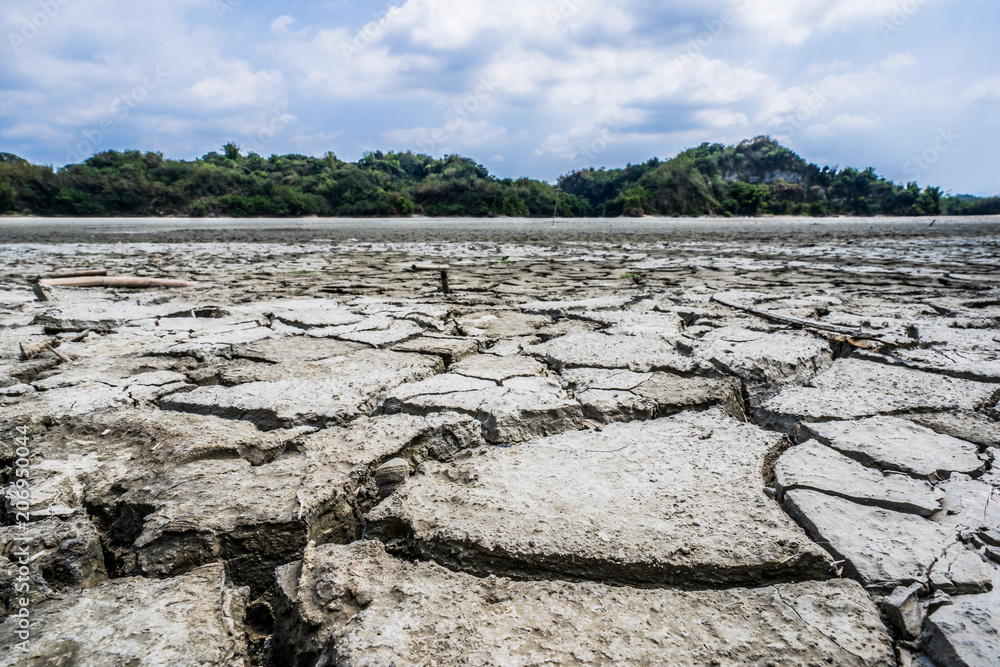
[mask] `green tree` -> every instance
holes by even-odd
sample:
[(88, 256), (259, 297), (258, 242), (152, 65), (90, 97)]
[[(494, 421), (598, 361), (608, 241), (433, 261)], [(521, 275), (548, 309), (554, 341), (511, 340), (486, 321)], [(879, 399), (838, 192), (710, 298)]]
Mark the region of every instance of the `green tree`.
[(15, 210), (15, 204), (13, 187), (9, 179), (5, 178), (0, 179), (0, 213), (3, 213)]
[(734, 201), (736, 204), (735, 210), (731, 210), (730, 212), (738, 215), (752, 217), (757, 215), (764, 204), (768, 196), (768, 191), (764, 188), (760, 186), (748, 183), (740, 182), (733, 182), (730, 187), (730, 201)]
[(923, 211), (925, 215), (940, 215), (942, 212), (942, 190), (938, 187), (926, 187), (920, 197), (920, 207)]
[(415, 205), (411, 200), (403, 196), (398, 196), (395, 201), (395, 210), (399, 215), (408, 216), (413, 214), (415, 210)]
[(223, 148), (226, 159), (233, 161), (238, 161), (240, 157), (240, 147), (233, 142), (229, 142)]
[(646, 214), (650, 198), (650, 193), (646, 188), (640, 185), (634, 185), (621, 193), (617, 199), (617, 203), (621, 208), (621, 215), (627, 217), (640, 217)]

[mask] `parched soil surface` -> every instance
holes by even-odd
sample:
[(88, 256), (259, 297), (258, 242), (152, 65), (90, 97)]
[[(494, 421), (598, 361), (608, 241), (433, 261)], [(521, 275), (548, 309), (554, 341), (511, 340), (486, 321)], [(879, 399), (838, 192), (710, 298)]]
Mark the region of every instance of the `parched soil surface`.
[[(1000, 662), (1000, 219), (685, 221), (91, 221), (0, 219), (0, 456), (0, 644), (0, 665), (242, 665), (983, 665)], [(185, 279), (196, 287), (146, 289), (46, 287), (32, 281), (55, 271), (94, 268), (112, 275)]]

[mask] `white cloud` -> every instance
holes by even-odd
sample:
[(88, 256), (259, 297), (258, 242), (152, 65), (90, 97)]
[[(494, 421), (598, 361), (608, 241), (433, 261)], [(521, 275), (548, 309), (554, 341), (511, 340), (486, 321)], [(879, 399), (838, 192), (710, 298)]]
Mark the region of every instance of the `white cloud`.
[(448, 51), (480, 46), (491, 38), (507, 41), (513, 38), (520, 43), (557, 46), (570, 35), (594, 31), (604, 34), (628, 35), (635, 26), (636, 19), (628, 9), (628, 3), (611, 0), (511, 0), (501, 3), (484, 0), (464, 0), (460, 3), (443, 0), (408, 0), (389, 22), (390, 31), (409, 35), (414, 44), (438, 50)]
[(382, 138), (391, 144), (390, 148), (414, 149), (428, 154), (437, 155), (459, 152), (463, 149), (473, 149), (485, 146), (494, 146), (506, 143), (508, 136), (507, 128), (495, 126), (487, 121), (467, 121), (459, 119), (439, 127), (420, 127), (388, 130), (382, 134)]
[(962, 98), (968, 102), (980, 102), (985, 101), (1000, 100), (1000, 77), (991, 77), (979, 81), (967, 88)]
[(812, 134), (821, 136), (825, 135), (827, 136), (842, 132), (855, 132), (873, 129), (880, 125), (882, 118), (878, 115), (860, 115), (842, 114), (833, 118), (829, 123), (817, 124), (810, 126), (809, 130)]
[[(815, 34), (855, 26), (861, 23), (870, 23), (873, 33), (877, 28), (877, 21), (890, 14), (901, 4), (901, 0), (737, 0), (737, 4), (745, 5), (738, 13), (739, 20), (751, 28), (764, 33), (770, 38), (798, 47)], [(931, 0), (911, 0), (925, 4)]]
[(695, 119), (704, 125), (715, 128), (744, 127), (748, 125), (748, 119), (746, 114), (732, 111), (724, 108), (706, 109), (698, 111), (694, 115)]
[(883, 71), (890, 74), (897, 74), (905, 69), (918, 65), (918, 59), (911, 53), (907, 52), (905, 53), (896, 53), (881, 61), (880, 66)]
[[(331, 146), (335, 143), (343, 132), (325, 132), (324, 131), (309, 134), (293, 133), (288, 137), (288, 144), (293, 147), (294, 152), (315, 156), (320, 156), (331, 150)], [(253, 150), (263, 155), (270, 153), (271, 142), (258, 143), (253, 145)]]
[(756, 115), (756, 120), (765, 127), (786, 131), (820, 123), (823, 119), (837, 116), (860, 117), (846, 112), (864, 101), (878, 100), (894, 89), (903, 95), (906, 91), (899, 84), (897, 76), (902, 69), (917, 64), (912, 54), (894, 54), (880, 63), (857, 72), (849, 72), (827, 76), (807, 84), (792, 86), (768, 96)]
[(222, 64), (215, 69), (215, 73), (202, 79), (192, 86), (189, 90), (196, 102), (200, 102), (208, 108), (245, 107), (258, 107), (274, 103), (282, 97), (284, 78), (281, 72), (272, 70), (264, 71), (254, 71), (245, 61), (230, 61)]
[(603, 152), (610, 145), (633, 139), (633, 134), (627, 129), (641, 122), (647, 116), (643, 111), (618, 109), (605, 111), (593, 118), (584, 118), (576, 125), (564, 132), (557, 132), (549, 134), (535, 151), (537, 155), (553, 154), (565, 159), (575, 160), (581, 157)]
[(294, 17), (287, 15), (282, 15), (272, 21), (270, 27), (271, 32), (277, 35), (287, 35), (291, 33), (291, 26), (295, 21)]
[(70, 137), (66, 133), (58, 130), (48, 125), (39, 123), (23, 123), (8, 128), (0, 129), (0, 137), (8, 139), (26, 139), (46, 141), (47, 140), (54, 140), (65, 141)]

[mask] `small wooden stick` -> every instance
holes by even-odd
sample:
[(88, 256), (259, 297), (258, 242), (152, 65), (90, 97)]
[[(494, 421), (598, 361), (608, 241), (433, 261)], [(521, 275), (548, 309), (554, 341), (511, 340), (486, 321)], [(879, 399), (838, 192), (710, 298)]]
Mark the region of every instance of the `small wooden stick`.
[(71, 363), (72, 359), (60, 352), (50, 344), (46, 346), (48, 350), (52, 352), (56, 356), (64, 362)]
[(81, 277), (100, 277), (107, 276), (107, 269), (82, 269), (80, 270), (69, 270), (57, 271), (46, 274), (39, 275), (37, 279), (57, 279)]
[(117, 276), (111, 277), (96, 277), (58, 278), (40, 280), (40, 285), (51, 286), (74, 287), (109, 287), (142, 288), (163, 287), (167, 288), (184, 287), (194, 287), (197, 283), (187, 281)]
[(46, 302), (49, 300), (42, 287), (38, 282), (32, 282), (32, 289), (35, 295), (37, 301)]
[(19, 343), (21, 361), (28, 361), (36, 358), (46, 350), (51, 345), (50, 341), (38, 344), (30, 345), (26, 347), (23, 343)]

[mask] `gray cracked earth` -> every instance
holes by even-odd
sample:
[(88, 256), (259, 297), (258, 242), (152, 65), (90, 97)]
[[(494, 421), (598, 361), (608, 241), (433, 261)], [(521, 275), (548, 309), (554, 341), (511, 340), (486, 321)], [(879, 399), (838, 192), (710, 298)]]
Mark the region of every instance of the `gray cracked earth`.
[[(3, 222), (0, 248), (0, 462), (4, 490), (0, 551), (0, 665), (889, 665), (1000, 666), (1000, 219), (972, 221), (636, 222), (583, 224), (447, 222), (348, 223), (195, 223)], [(46, 288), (40, 301), (30, 278), (64, 268), (106, 268), (112, 274), (189, 279), (198, 287), (152, 290)], [(411, 270), (427, 263), (447, 265), (451, 292), (442, 293), (437, 272)]]

